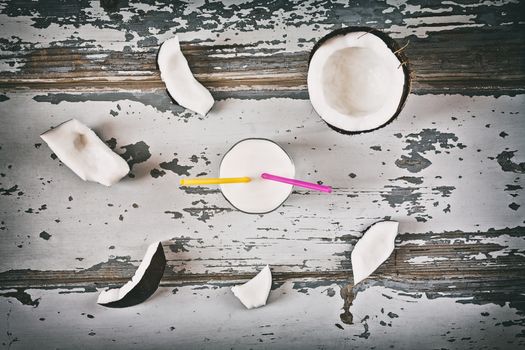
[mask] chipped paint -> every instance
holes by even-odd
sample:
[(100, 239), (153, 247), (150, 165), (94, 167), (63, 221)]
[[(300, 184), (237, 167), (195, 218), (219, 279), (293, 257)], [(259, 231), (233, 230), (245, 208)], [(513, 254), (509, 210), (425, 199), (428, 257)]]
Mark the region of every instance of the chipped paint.
[[(69, 5), (20, 0), (0, 3), (0, 67), (3, 79), (34, 86), (54, 86), (53, 91), (26, 92), (21, 89), (0, 97), (0, 114), (11, 120), (0, 131), (0, 185), (1, 203), (0, 287), (1, 343), (8, 347), (69, 347), (74, 341), (99, 347), (144, 347), (144, 339), (181, 347), (228, 348), (235, 344), (250, 347), (302, 349), (314, 325), (320, 340), (307, 345), (328, 348), (343, 347), (414, 348), (487, 347), (523, 348), (523, 287), (519, 277), (525, 252), (523, 236), (523, 139), (523, 94), (512, 97), (412, 96), (399, 119), (380, 132), (347, 138), (324, 127), (307, 100), (304, 75), (309, 50), (319, 37), (346, 24), (369, 25), (383, 29), (407, 44), (416, 67), (415, 93), (430, 89), (474, 95), (474, 89), (484, 94), (522, 91), (520, 87), (507, 88), (520, 79), (521, 70), (512, 71), (514, 79), (493, 79), (495, 53), (506, 55), (505, 67), (520, 67), (515, 54), (500, 47), (497, 39), (520, 40), (522, 5), (517, 1), (431, 2), (422, 4), (391, 0), (368, 4), (328, 1), (300, 1), (260, 3), (247, 0), (225, 2), (152, 2), (147, 4), (82, 0)], [(175, 176), (214, 176), (222, 154), (235, 140), (254, 135), (271, 138), (285, 145), (295, 159), (298, 175), (336, 185), (331, 197), (296, 190), (278, 212), (250, 217), (231, 209), (215, 187), (178, 187)], [(98, 127), (101, 138), (130, 162), (137, 176), (108, 189), (78, 182), (69, 172), (58, 172), (56, 158), (37, 145), (39, 132), (73, 115)], [(159, 86), (153, 59), (159, 43), (177, 33), (198, 79), (205, 79), (220, 100), (208, 117), (199, 117), (172, 103)], [(168, 239), (169, 267), (161, 290), (146, 303), (118, 315), (95, 305), (97, 286), (117, 285), (133, 274), (147, 241)], [(349, 256), (356, 237), (371, 223), (386, 218), (402, 221), (396, 253), (375, 275), (353, 291), (345, 278), (350, 275)], [(235, 275), (248, 273), (265, 261), (271, 262), (277, 275), (267, 307), (250, 313), (237, 309), (228, 287)], [(83, 90), (92, 82), (90, 74), (100, 78), (97, 88), (118, 89), (131, 80), (140, 91), (99, 92)], [(449, 77), (435, 74), (447, 72), (461, 80), (473, 73), (477, 80), (460, 90)], [(322, 276), (344, 276), (336, 281), (308, 279), (288, 280), (282, 276)], [(257, 85), (277, 75), (280, 79), (260, 92)], [(59, 79), (66, 79), (75, 93), (60, 91)], [(49, 289), (29, 289), (45, 280)], [(220, 84), (231, 79), (238, 84), (230, 87)], [(425, 320), (428, 314), (434, 316), (431, 328)], [(495, 49), (477, 57), (485, 46)], [(254, 65), (264, 67), (264, 71), (251, 72)], [(483, 42), (463, 38), (483, 37)], [(286, 62), (286, 72), (276, 73)]]
[(167, 162), (163, 162), (158, 165), (162, 168), (162, 169), (171, 171), (176, 174), (181, 176), (183, 175), (190, 176), (189, 170), (193, 168), (193, 166), (180, 165), (178, 162), (180, 161), (176, 158), (173, 158), (171, 161)]
[(15, 299), (23, 305), (31, 306), (35, 308), (39, 307), (40, 299), (41, 298), (37, 298), (33, 299), (29, 293), (27, 293), (25, 289), (20, 288), (13, 291), (7, 290), (9, 291), (1, 291), (0, 289), (0, 296), (6, 298), (13, 298)]
[[(18, 338), (20, 347), (32, 347), (36, 338), (29, 335), (45, 327), (47, 336), (38, 339), (39, 346), (67, 347), (73, 339), (69, 334), (72, 324), (75, 329), (74, 341), (87, 343), (95, 341), (98, 346), (113, 346), (129, 347), (144, 344), (144, 335), (154, 329), (156, 338), (147, 344), (175, 344), (181, 347), (189, 347), (197, 342), (204, 348), (228, 348), (241, 337), (250, 347), (297, 348), (304, 347), (304, 338), (296, 335), (312, 333), (311, 324), (304, 320), (315, 320), (317, 338), (325, 347), (336, 348), (349, 342), (354, 346), (364, 347), (372, 345), (382, 348), (423, 348), (430, 342), (437, 347), (449, 348), (452, 342), (455, 346), (497, 347), (502, 338), (517, 347), (524, 346), (521, 336), (523, 315), (517, 305), (506, 303), (500, 304), (495, 295), (493, 300), (478, 300), (484, 294), (479, 290), (468, 296), (446, 291), (434, 294), (414, 291), (409, 292), (382, 285), (370, 285), (358, 290), (352, 303), (353, 324), (342, 323), (340, 319), (341, 299), (326, 297), (326, 288), (339, 288), (336, 283), (308, 288), (308, 295), (292, 288), (293, 281), (289, 281), (272, 290), (267, 305), (256, 312), (247, 312), (241, 308), (232, 295), (228, 284), (177, 284), (173, 295), (173, 287), (160, 287), (157, 293), (145, 303), (116, 313), (96, 305), (97, 292), (61, 294), (69, 290), (28, 290), (32, 297), (40, 300), (38, 308), (32, 308), (15, 302), (9, 303), (7, 298), (0, 298), (0, 314), (9, 317), (9, 332)], [(431, 328), (425, 321), (430, 312), (433, 320)], [(225, 324), (230, 326), (202, 334), (202, 329), (215, 330)], [(216, 316), (212, 319), (202, 317), (207, 311)], [(4, 331), (0, 335), (2, 341), (8, 341), (8, 335)], [(303, 319), (297, 320), (297, 310), (302, 310)], [(178, 309), (176, 313), (158, 313), (170, 309)], [(144, 329), (144, 324), (156, 325), (152, 328)], [(127, 321), (123, 324), (117, 321), (123, 318)], [(452, 316), (450, 309), (458, 310)], [(334, 326), (337, 322), (341, 327)]]
[[(353, 3), (298, 1), (265, 3), (263, 7), (256, 1), (248, 0), (237, 3), (175, 2), (159, 1), (152, 5), (121, 2), (115, 10), (106, 11), (96, 1), (82, 1), (66, 8), (27, 0), (22, 0), (13, 5), (8, 2), (0, 12), (6, 35), (0, 38), (0, 64), (19, 71), (1, 74), (5, 83), (16, 91), (15, 84), (55, 90), (60, 86), (79, 91), (90, 90), (92, 85), (110, 90), (115, 88), (139, 90), (164, 87), (155, 68), (155, 54), (159, 43), (177, 34), (181, 39), (183, 48), (198, 79), (206, 81), (219, 99), (228, 97), (259, 98), (285, 95), (296, 98), (307, 98), (305, 77), (308, 54), (315, 42), (330, 31), (349, 25), (370, 25), (386, 31), (404, 44), (413, 43), (406, 49), (418, 59), (412, 60), (417, 75), (412, 88), (416, 93), (435, 92), (458, 92), (466, 94), (504, 94), (524, 90), (513, 82), (519, 78), (520, 58), (516, 51), (502, 45), (504, 41), (514, 42), (519, 39), (521, 4), (509, 1), (495, 12), (493, 3), (476, 1), (473, 6), (433, 3), (426, 4), (377, 2), (366, 4)], [(494, 68), (500, 54), (505, 56), (507, 71)], [(470, 84), (464, 76), (476, 75), (476, 84)], [(493, 46), (495, 50), (483, 51), (484, 44)], [(510, 73), (517, 79), (502, 79)], [(456, 47), (458, 34), (463, 42)], [(120, 62), (126, 62), (125, 69)]]
[(118, 92), (114, 93), (50, 93), (43, 95), (37, 95), (32, 98), (38, 102), (47, 102), (53, 104), (59, 104), (63, 102), (76, 102), (99, 101), (111, 101), (124, 103), (128, 101), (134, 101), (146, 105), (154, 107), (157, 111), (164, 112), (173, 110), (176, 111), (182, 111), (183, 109), (174, 105), (167, 94), (160, 94), (144, 92)]
[[(249, 271), (260, 257), (295, 271), (336, 271), (349, 267), (347, 258), (354, 238), (374, 222), (388, 217), (401, 222), (400, 231), (416, 235), (420, 233), (457, 231), (472, 232), (522, 226), (525, 195), (520, 187), (506, 192), (507, 184), (519, 186), (518, 173), (504, 172), (493, 157), (507, 147), (512, 150), (521, 149), (525, 135), (520, 127), (519, 111), (524, 102), (524, 96), (511, 97), (411, 96), (401, 116), (389, 127), (372, 134), (349, 137), (335, 133), (323, 125), (307, 101), (291, 99), (248, 100), (230, 99), (218, 102), (205, 121), (193, 117), (188, 123), (139, 102), (105, 96), (110, 100), (51, 103), (34, 101), (35, 94), (21, 92), (9, 94), (10, 99), (0, 103), (0, 114), (22, 113), (28, 118), (13, 120), (10, 128), (0, 129), (0, 159), (6, 160), (0, 172), (0, 189), (12, 189), (0, 202), (1, 211), (4, 242), (0, 247), (0, 272), (15, 269), (62, 270), (66, 267), (85, 269), (107, 260), (111, 256), (129, 256), (135, 260), (143, 258), (143, 241), (164, 240), (173, 235), (197, 230), (205, 238), (199, 249), (199, 259), (188, 265), (178, 260), (173, 267), (191, 274)], [(216, 187), (178, 187), (178, 176), (216, 176), (223, 152), (240, 139), (254, 134), (282, 143), (294, 159), (297, 171), (305, 179), (321, 180), (332, 185), (335, 191), (329, 196), (296, 190), (278, 211), (264, 216), (248, 216), (232, 209)], [(102, 140), (107, 140), (121, 153), (121, 145), (133, 145), (140, 141), (149, 146), (150, 159), (134, 165), (135, 179), (125, 179), (110, 189), (84, 184), (67, 171), (58, 171), (46, 148), (35, 147), (40, 132), (73, 115), (94, 126)], [(396, 166), (394, 161), (414, 149), (433, 163), (416, 175)], [(67, 254), (36, 256), (31, 253), (35, 249), (54, 250), (69, 246)], [(25, 177), (26, 161), (40, 164), (38, 177)], [(180, 175), (157, 165), (165, 162), (175, 166)], [(15, 149), (25, 155), (14, 160), (7, 155)], [(42, 230), (53, 235), (47, 242), (37, 236)], [(230, 138), (216, 132), (225, 128), (231, 131)], [(428, 128), (429, 109), (436, 124)], [(501, 130), (507, 130), (509, 136), (502, 140), (498, 135)], [(372, 145), (381, 145), (382, 152), (370, 151)], [(106, 112), (112, 109), (120, 112), (116, 118)], [(174, 214), (165, 212), (183, 213), (183, 218), (173, 219)], [(511, 202), (521, 206), (515, 210), (508, 207)], [(131, 210), (131, 203), (139, 203), (141, 207)], [(46, 204), (48, 209), (39, 212), (41, 204)], [(33, 232), (31, 239), (20, 233)], [(367, 162), (355, 162), (365, 155)], [(88, 232), (96, 232), (97, 240), (92, 237)], [(453, 126), (455, 141), (449, 130)], [(513, 161), (520, 162), (517, 152)], [(505, 249), (496, 245), (493, 251)], [(218, 251), (217, 245), (227, 247)], [(26, 122), (33, 120), (29, 129)], [(279, 254), (283, 249), (290, 254)], [(484, 128), (490, 122), (494, 127)], [(31, 140), (21, 144), (20, 139)]]
[(525, 258), (525, 236), (518, 237), (506, 235), (501, 235), (497, 237), (475, 236), (468, 239), (473, 240), (483, 244), (495, 244), (503, 248), (495, 251), (487, 252), (492, 258), (496, 258), (502, 256), (507, 256), (510, 254), (519, 254)]
[(132, 144), (121, 146), (120, 148), (126, 151), (120, 155), (128, 162), (128, 164), (131, 170), (135, 164), (141, 163), (147, 161), (151, 156), (149, 149), (150, 147), (143, 141), (139, 141), (139, 142)]
[(462, 148), (467, 147), (461, 143), (458, 143), (458, 137), (452, 133), (445, 133), (441, 132), (436, 129), (423, 129), (420, 133), (412, 133), (405, 136), (405, 141), (408, 145), (403, 149), (409, 151), (407, 155), (403, 155), (395, 162), (398, 167), (403, 168), (413, 173), (417, 173), (430, 166), (433, 163), (422, 155), (432, 151), (436, 154), (441, 153), (443, 149), (450, 149), (456, 147)]
[(518, 163), (513, 161), (516, 151), (503, 151), (497, 155), (496, 159), (502, 170), (506, 172), (525, 173), (525, 162)]
[(410, 264), (418, 264), (416, 265), (427, 264), (432, 263), (438, 261), (444, 261), (448, 260), (447, 258), (443, 257), (438, 257), (420, 256), (416, 256), (418, 257), (414, 257), (406, 261), (407, 262)]
[[(390, 1), (374, 3), (374, 9), (354, 3), (325, 2), (321, 5), (307, 1), (271, 2), (262, 7), (251, 1), (220, 3), (195, 2), (191, 3), (159, 1), (153, 5), (134, 3), (119, 4), (118, 9), (107, 11), (96, 1), (83, 1), (70, 8), (43, 6), (30, 1), (19, 7), (7, 3), (0, 11), (0, 19), (7, 33), (16, 33), (21, 46), (34, 48), (49, 45), (60, 45), (74, 39), (79, 40), (82, 46), (96, 45), (103, 48), (121, 51), (128, 47), (138, 50), (145, 50), (177, 33), (182, 41), (207, 42), (214, 40), (235, 45), (259, 42), (259, 50), (253, 54), (264, 54), (263, 49), (283, 48), (290, 52), (312, 47), (312, 40), (319, 39), (319, 32), (326, 32), (337, 27), (336, 23), (377, 24), (399, 37), (411, 35), (425, 37), (434, 32), (459, 28), (495, 25), (484, 15), (495, 6), (502, 6), (489, 1), (476, 3), (471, 6), (451, 2), (426, 6)], [(500, 23), (511, 22), (517, 17), (499, 14), (498, 19)], [(518, 4), (512, 1), (505, 4), (511, 9), (517, 8)], [(39, 37), (37, 29), (48, 34)], [(282, 31), (287, 33), (283, 41)], [(33, 30), (19, 30), (29, 27)]]

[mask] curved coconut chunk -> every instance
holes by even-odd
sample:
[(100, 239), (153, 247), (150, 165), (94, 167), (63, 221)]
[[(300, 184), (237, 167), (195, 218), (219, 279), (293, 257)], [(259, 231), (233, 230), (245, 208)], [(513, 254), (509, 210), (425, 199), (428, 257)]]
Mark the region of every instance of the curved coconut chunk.
[(390, 256), (394, 249), (394, 244), (398, 231), (399, 223), (394, 221), (383, 221), (374, 224), (368, 229), (356, 244), (351, 254), (351, 259), (355, 285), (366, 278), (371, 274)]
[(163, 80), (170, 95), (180, 105), (205, 116), (212, 107), (214, 103), (214, 99), (208, 90), (200, 83), (193, 76), (186, 59), (180, 49), (179, 41), (177, 35), (175, 37), (164, 42), (160, 47), (157, 60), (161, 75), (161, 79)]
[(117, 182), (129, 173), (130, 169), (126, 161), (113, 151), (90, 129), (76, 119), (72, 119), (63, 123), (56, 127), (44, 133), (40, 136), (48, 145), (60, 160), (81, 178), (85, 181), (93, 181), (104, 185), (109, 186)]
[(236, 297), (240, 300), (245, 307), (249, 309), (260, 307), (265, 305), (271, 289), (272, 283), (272, 277), (269, 265), (266, 265), (254, 278), (242, 285), (232, 287), (232, 291)]
[(291, 158), (281, 147), (272, 141), (265, 139), (252, 138), (243, 140), (235, 144), (224, 156), (220, 164), (219, 177), (239, 177), (246, 176), (251, 178), (251, 182), (245, 183), (220, 185), (221, 191), (224, 196), (235, 208), (246, 213), (257, 214), (267, 213), (279, 207), (291, 194), (293, 186), (288, 184), (264, 180), (260, 175), (265, 172), (285, 177), (291, 178), (295, 177), (295, 167)]
[(345, 132), (360, 132), (375, 129), (385, 124), (398, 113), (398, 109), (405, 97), (405, 71), (399, 59), (381, 38), (374, 34), (360, 31), (336, 35), (320, 44), (313, 54), (310, 61), (307, 81), (310, 100), (317, 113), (330, 125)]
[(101, 292), (98, 298), (97, 303), (107, 307), (112, 307), (119, 308), (132, 306), (141, 303), (150, 297), (157, 289), (165, 269), (166, 264), (166, 260), (163, 248), (161, 242), (156, 242), (149, 246), (142, 261), (131, 280), (119, 289), (113, 289)]

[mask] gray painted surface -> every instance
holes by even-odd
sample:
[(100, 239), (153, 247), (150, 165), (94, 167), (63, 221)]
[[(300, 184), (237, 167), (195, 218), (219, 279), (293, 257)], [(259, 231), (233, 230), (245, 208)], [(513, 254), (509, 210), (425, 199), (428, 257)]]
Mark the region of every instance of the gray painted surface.
[[(274, 2), (255, 8), (252, 1), (224, 6), (218, 3), (170, 4), (122, 4), (107, 12), (96, 1), (57, 6), (37, 3), (0, 3), (0, 121), (0, 340), (3, 348), (174, 348), (476, 348), (523, 348), (525, 344), (525, 207), (522, 179), (525, 167), (523, 68), (518, 62), (523, 26), (518, 2), (481, 1), (462, 5), (451, 2), (418, 4), (388, 1), (356, 6), (328, 2), (319, 4)], [(371, 134), (344, 137), (328, 128), (311, 108), (304, 86), (304, 67), (310, 47), (322, 34), (343, 24), (367, 24), (386, 29), (402, 41), (410, 38), (416, 73), (416, 89), (397, 121)], [(221, 157), (236, 141), (248, 137), (267, 137), (279, 143), (293, 158), (300, 178), (334, 186), (331, 196), (297, 189), (281, 208), (267, 215), (247, 215), (234, 210), (215, 188), (178, 187), (179, 176), (216, 176)], [(88, 125), (133, 167), (129, 177), (110, 188), (82, 181), (55, 157), (38, 135), (72, 116)], [(201, 117), (172, 104), (159, 83), (154, 64), (156, 46), (179, 31), (192, 67), (220, 99), (207, 117)], [(106, 309), (95, 303), (101, 288), (121, 286), (132, 275), (150, 242), (161, 239), (169, 262), (158, 293), (141, 305), (123, 310)], [(395, 252), (371, 278), (353, 287), (349, 253), (365, 228), (386, 218), (401, 222)], [(228, 289), (254, 275), (264, 264), (271, 264), (275, 280), (267, 307), (246, 311)], [(497, 40), (503, 51), (480, 49), (482, 40)], [(442, 50), (441, 61), (423, 56), (427, 46)], [(487, 56), (475, 60), (460, 50), (473, 53), (487, 51)], [(507, 60), (494, 66), (493, 54)], [(447, 86), (443, 81), (456, 81), (457, 87)], [(459, 73), (468, 66), (470, 76)], [(460, 90), (464, 95), (445, 93)]]

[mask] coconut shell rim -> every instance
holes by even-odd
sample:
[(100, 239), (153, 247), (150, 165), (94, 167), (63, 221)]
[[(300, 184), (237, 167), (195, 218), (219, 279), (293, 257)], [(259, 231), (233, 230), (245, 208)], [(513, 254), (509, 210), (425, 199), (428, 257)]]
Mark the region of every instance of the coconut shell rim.
[(382, 128), (393, 122), (399, 115), (405, 105), (411, 90), (412, 82), (412, 73), (407, 56), (404, 53), (398, 43), (385, 32), (375, 28), (363, 26), (351, 26), (337, 29), (327, 34), (316, 42), (310, 53), (308, 61), (308, 67), (309, 69), (311, 60), (316, 51), (327, 41), (333, 38), (355, 32), (367, 32), (363, 35), (371, 34), (376, 36), (381, 39), (392, 52), (399, 61), (404, 73), (404, 81), (403, 92), (396, 112), (384, 123), (376, 127), (371, 129), (353, 131), (339, 128), (327, 122), (316, 109), (316, 112), (319, 116), (330, 128), (339, 133), (347, 135), (354, 135), (371, 132)]
[[(137, 305), (142, 303), (149, 299), (158, 289), (166, 268), (167, 262), (163, 247), (162, 242), (159, 242), (150, 262), (142, 277), (130, 291), (126, 295), (119, 299), (105, 303), (96, 303), (102, 306), (110, 308), (125, 308)], [(159, 270), (158, 278), (158, 282), (156, 278), (155, 280), (156, 287), (153, 290), (147, 291), (147, 293), (137, 296), (133, 295), (136, 287), (140, 285), (146, 277), (151, 269), (156, 270), (153, 266), (153, 260), (156, 258), (160, 258), (162, 265)], [(118, 289), (122, 288), (121, 285)], [(133, 276), (129, 279), (131, 280)]]

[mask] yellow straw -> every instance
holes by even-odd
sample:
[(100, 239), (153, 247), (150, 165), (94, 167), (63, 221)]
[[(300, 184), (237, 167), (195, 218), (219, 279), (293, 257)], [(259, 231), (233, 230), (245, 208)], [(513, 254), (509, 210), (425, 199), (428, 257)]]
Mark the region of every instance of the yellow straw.
[(180, 185), (184, 186), (199, 185), (208, 185), (219, 184), (242, 183), (246, 183), (251, 181), (251, 177), (239, 177), (237, 178), (205, 178), (183, 179), (180, 180)]

